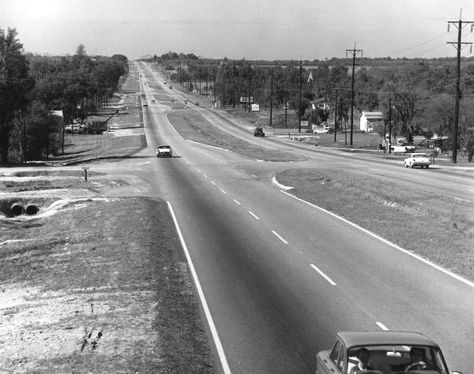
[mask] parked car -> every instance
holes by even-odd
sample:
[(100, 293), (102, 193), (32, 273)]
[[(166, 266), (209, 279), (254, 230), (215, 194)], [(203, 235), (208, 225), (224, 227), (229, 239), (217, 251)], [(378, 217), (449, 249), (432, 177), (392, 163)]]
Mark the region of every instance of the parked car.
[(427, 154), (423, 153), (412, 153), (409, 157), (404, 160), (404, 165), (406, 168), (410, 167), (412, 168), (416, 166), (420, 166), (422, 168), (428, 168), (431, 163), (430, 157)]
[(159, 145), (156, 149), (156, 155), (158, 158), (161, 157), (172, 157), (172, 150), (171, 146), (167, 145)]
[[(420, 333), (414, 332), (386, 331), (367, 331), (363, 332), (340, 332), (336, 334), (336, 340), (331, 349), (318, 352), (316, 356), (316, 374), (351, 374), (355, 373), (374, 374), (396, 374), (415, 373), (420, 374), (421, 370), (425, 374), (444, 374), (455, 373), (449, 371), (440, 348), (432, 339)], [(360, 366), (366, 366), (363, 370)]]
[(263, 128), (259, 127), (256, 127), (254, 130), (254, 136), (259, 137), (264, 137), (265, 135), (264, 130), (263, 132)]

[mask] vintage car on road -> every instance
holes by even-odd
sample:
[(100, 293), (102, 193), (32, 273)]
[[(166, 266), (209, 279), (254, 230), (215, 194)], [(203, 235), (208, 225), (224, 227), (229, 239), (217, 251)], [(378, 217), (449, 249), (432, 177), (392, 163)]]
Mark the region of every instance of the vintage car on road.
[(256, 127), (254, 130), (254, 136), (257, 137), (264, 137), (265, 135), (264, 130), (263, 132), (263, 128), (259, 127)]
[(416, 166), (420, 166), (422, 168), (428, 168), (431, 163), (430, 157), (427, 154), (423, 153), (412, 153), (409, 157), (404, 160), (404, 165), (406, 168), (410, 167), (412, 168)]
[(338, 332), (332, 349), (318, 352), (316, 356), (317, 361), (316, 374), (403, 374), (407, 373), (418, 374), (451, 374), (459, 372), (449, 372), (440, 348), (435, 342), (423, 334), (414, 332), (386, 331), (368, 331), (364, 332)]
[(156, 157), (172, 157), (172, 150), (171, 146), (167, 145), (159, 145), (156, 149)]

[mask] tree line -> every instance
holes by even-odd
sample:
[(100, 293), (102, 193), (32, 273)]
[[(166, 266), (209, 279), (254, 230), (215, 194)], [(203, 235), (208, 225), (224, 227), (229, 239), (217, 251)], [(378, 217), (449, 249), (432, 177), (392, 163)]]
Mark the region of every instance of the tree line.
[[(110, 57), (98, 56), (88, 56), (84, 46), (80, 45), (73, 56), (44, 56), (25, 53), (14, 27), (6, 30), (0, 29), (0, 163), (17, 162), (43, 158), (59, 152), (65, 124), (77, 118), (85, 119), (87, 115), (102, 108), (108, 97), (118, 88), (120, 78), (128, 73), (128, 58), (119, 54)], [(58, 117), (54, 111), (63, 112), (63, 118)]]
[[(334, 58), (327, 61), (303, 61), (301, 70), (299, 61), (255, 61), (220, 59), (186, 58), (186, 54), (169, 52), (166, 59), (153, 60), (171, 72), (171, 79), (186, 86), (190, 90), (200, 90), (202, 94), (211, 95), (220, 107), (239, 107), (241, 97), (252, 96), (255, 102), (268, 108), (272, 100), (274, 108), (283, 108), (286, 104), (298, 116), (313, 123), (324, 122), (337, 114), (336, 130), (343, 130), (342, 124), (349, 120), (351, 109), (351, 60)], [(431, 59), (384, 59), (358, 59), (355, 73), (354, 108), (356, 115), (364, 111), (383, 111), (385, 124), (391, 121), (394, 134), (404, 136), (410, 141), (415, 134), (430, 136), (435, 133), (450, 136), (454, 122), (455, 67), (455, 58)], [(459, 134), (462, 146), (473, 143), (474, 109), (474, 58), (462, 60), (462, 95)], [(331, 109), (321, 106), (313, 110), (312, 103), (327, 103)], [(270, 87), (273, 74), (273, 91)], [(378, 129), (383, 134), (384, 125)], [(301, 105), (299, 98), (301, 84)]]

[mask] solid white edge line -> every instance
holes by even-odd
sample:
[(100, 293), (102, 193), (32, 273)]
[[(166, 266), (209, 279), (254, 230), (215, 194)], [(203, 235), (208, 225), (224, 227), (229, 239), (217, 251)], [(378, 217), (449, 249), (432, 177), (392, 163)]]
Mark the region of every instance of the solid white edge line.
[(472, 201), (456, 197), (454, 197), (454, 199), (459, 201), (464, 202), (471, 203)]
[(234, 199), (233, 200), (237, 205), (241, 205), (241, 204), (238, 200)]
[(280, 240), (285, 244), (289, 244), (288, 243), (283, 237), (279, 235), (276, 231), (272, 230), (272, 233)]
[(247, 212), (257, 220), (260, 220), (260, 218), (251, 211), (249, 211)]
[(201, 301), (208, 324), (210, 328), (211, 332), (219, 357), (221, 363), (222, 369), (225, 374), (231, 374), (231, 373), (222, 345), (208, 305), (204, 294), (197, 274), (195, 269), (186, 244), (176, 217), (173, 209), (171, 204), (168, 200), (167, 203), (169, 209), (177, 231), (181, 244), (185, 253), (186, 258), (197, 290)]
[(280, 192), (292, 198), (308, 205), (326, 213), (334, 217), (371, 236), (396, 249), (426, 264), (434, 268), (459, 281), (473, 288), (474, 288), (474, 283), (469, 280), (442, 267), (420, 256), (407, 250), (384, 238), (350, 221), (327, 210), (309, 202), (291, 194), (285, 191), (280, 191)]
[(377, 321), (376, 324), (378, 327), (385, 331), (389, 331), (389, 327), (388, 329), (383, 323)]
[(188, 142), (200, 145), (205, 146), (219, 150), (226, 151), (228, 151), (229, 150), (221, 147), (213, 146), (208, 144), (202, 143), (195, 141), (187, 139), (185, 140), (188, 141)]
[(329, 283), (333, 286), (336, 286), (336, 283), (328, 276), (317, 267), (313, 264), (309, 265), (324, 278)]

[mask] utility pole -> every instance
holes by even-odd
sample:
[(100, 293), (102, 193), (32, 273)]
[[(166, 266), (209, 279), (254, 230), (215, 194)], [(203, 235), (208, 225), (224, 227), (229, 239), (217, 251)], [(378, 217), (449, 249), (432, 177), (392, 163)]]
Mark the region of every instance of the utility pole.
[(233, 61), (233, 101), (232, 99), (233, 105), (233, 109), (235, 109), (236, 93), (236, 73), (235, 58)]
[[(390, 96), (389, 101), (389, 110), (388, 114), (389, 128), (389, 139), (388, 144), (389, 152), (391, 155), (392, 145), (392, 100)], [(384, 135), (385, 137), (385, 134)]]
[(272, 121), (273, 107), (273, 82), (274, 78), (273, 71), (273, 66), (271, 69), (271, 79), (270, 102), (270, 127), (274, 126), (273, 125)]
[(335, 101), (334, 120), (334, 143), (338, 142), (337, 141), (336, 138), (337, 130), (337, 126), (338, 108), (338, 89), (336, 88), (334, 88), (335, 94)]
[(352, 147), (353, 143), (353, 118), (354, 104), (355, 94), (354, 90), (355, 80), (355, 73), (356, 57), (358, 56), (363, 57), (363, 50), (359, 49), (356, 49), (355, 45), (355, 41), (354, 44), (354, 48), (352, 49), (346, 49), (346, 57), (350, 55), (351, 57), (352, 55), (352, 66), (351, 89), (351, 113), (350, 136), (350, 144)]
[(452, 135), (452, 162), (455, 163), (457, 162), (458, 134), (459, 112), (459, 102), (461, 97), (460, 78), (461, 52), (462, 47), (466, 45), (470, 45), (472, 53), (472, 42), (462, 42), (462, 31), (463, 27), (467, 25), (471, 25), (471, 32), (473, 31), (474, 25), (474, 21), (462, 21), (462, 8), (460, 14), (460, 19), (457, 21), (448, 21), (448, 31), (451, 24), (455, 26), (458, 30), (458, 38), (457, 42), (447, 42), (455, 47), (457, 51), (456, 74), (456, 86), (455, 109), (455, 114)]
[(225, 63), (223, 63), (222, 68), (222, 108), (226, 107), (225, 106), (225, 74)]
[(251, 66), (249, 62), (248, 69), (248, 112), (252, 111), (251, 110), (251, 101), (250, 96), (251, 98)]
[(301, 133), (301, 119), (302, 99), (302, 60), (300, 60), (299, 79), (299, 97), (298, 116), (298, 132)]

